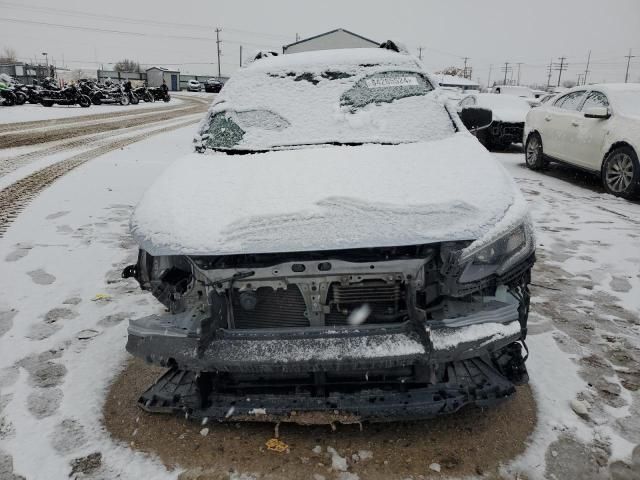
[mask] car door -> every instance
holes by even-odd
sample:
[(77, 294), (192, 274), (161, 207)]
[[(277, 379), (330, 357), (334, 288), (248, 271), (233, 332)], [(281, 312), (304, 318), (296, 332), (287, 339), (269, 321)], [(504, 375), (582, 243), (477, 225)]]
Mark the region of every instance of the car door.
[(574, 163), (575, 154), (571, 151), (577, 137), (577, 127), (581, 114), (578, 110), (586, 94), (586, 90), (578, 90), (567, 94), (557, 99), (554, 103), (544, 115), (543, 140), (543, 146), (545, 153), (557, 159), (569, 162)]
[(588, 109), (594, 107), (605, 107), (609, 108), (609, 103), (608, 99), (604, 93), (595, 90), (588, 93), (585, 100), (580, 109), (581, 117), (578, 122), (577, 133), (575, 145), (572, 150), (576, 157), (576, 161), (586, 168), (593, 170), (600, 171), (602, 160), (602, 148), (611, 123), (611, 119), (597, 118), (588, 118), (584, 117), (584, 112)]

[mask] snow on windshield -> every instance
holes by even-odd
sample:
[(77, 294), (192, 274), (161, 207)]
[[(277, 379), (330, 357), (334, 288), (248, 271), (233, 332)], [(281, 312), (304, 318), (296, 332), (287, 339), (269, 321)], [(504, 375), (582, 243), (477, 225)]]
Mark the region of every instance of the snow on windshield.
[(201, 141), (205, 146), (216, 149), (263, 150), (278, 147), (333, 143), (406, 143), (442, 139), (454, 133), (454, 127), (445, 108), (433, 93), (435, 85), (409, 56), (383, 50), (335, 52), (328, 56), (325, 52), (312, 52), (274, 57), (257, 61), (231, 78), (213, 106), (201, 128)]

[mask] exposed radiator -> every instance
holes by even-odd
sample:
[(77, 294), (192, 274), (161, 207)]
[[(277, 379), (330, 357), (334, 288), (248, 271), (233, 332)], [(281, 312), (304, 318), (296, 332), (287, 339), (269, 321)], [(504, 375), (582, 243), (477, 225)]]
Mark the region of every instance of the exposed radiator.
[(246, 310), (241, 307), (235, 295), (233, 307), (235, 329), (285, 328), (298, 327), (309, 327), (309, 321), (305, 315), (306, 307), (303, 296), (297, 286), (291, 284), (286, 290), (282, 289), (275, 290), (269, 287), (261, 287), (256, 290), (257, 302), (255, 309), (251, 310)]

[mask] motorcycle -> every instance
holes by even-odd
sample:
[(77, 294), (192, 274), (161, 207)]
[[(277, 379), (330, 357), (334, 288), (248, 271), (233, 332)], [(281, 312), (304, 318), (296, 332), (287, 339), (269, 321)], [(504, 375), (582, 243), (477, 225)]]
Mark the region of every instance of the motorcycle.
[(132, 102), (130, 96), (125, 93), (123, 87), (119, 86), (111, 87), (98, 88), (91, 98), (92, 103), (95, 105), (99, 105), (105, 103), (113, 104), (118, 102), (122, 105), (128, 105)]
[(155, 98), (153, 94), (147, 86), (142, 86), (133, 90), (133, 91), (137, 97), (143, 100), (144, 102), (151, 103), (155, 102)]
[(152, 88), (148, 88), (148, 89), (152, 94), (153, 95), (155, 100), (161, 100), (165, 102), (169, 102), (171, 98), (170, 94), (166, 91), (160, 87), (154, 87)]
[(55, 104), (64, 105), (73, 105), (77, 104), (84, 108), (87, 108), (91, 106), (91, 100), (88, 95), (83, 94), (79, 88), (75, 85), (71, 85), (61, 90), (43, 90), (41, 93), (41, 104), (46, 107), (50, 107)]
[(5, 74), (0, 74), (0, 103), (6, 106), (12, 106), (16, 104), (18, 100), (12, 86), (13, 85), (11, 77)]
[(31, 104), (36, 104), (40, 103), (40, 95), (41, 87), (35, 85), (17, 84), (16, 86), (26, 97), (26, 101)]

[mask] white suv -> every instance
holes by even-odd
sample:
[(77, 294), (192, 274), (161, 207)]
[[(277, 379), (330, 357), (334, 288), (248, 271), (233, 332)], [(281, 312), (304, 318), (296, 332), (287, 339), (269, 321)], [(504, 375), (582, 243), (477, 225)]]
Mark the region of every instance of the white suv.
[(640, 147), (640, 84), (598, 84), (576, 87), (546, 104), (532, 110), (527, 114), (524, 132), (526, 166), (534, 170), (544, 169), (550, 160), (565, 163), (601, 176), (606, 191), (614, 195), (626, 198), (634, 198), (640, 194), (640, 165), (637, 158)]

